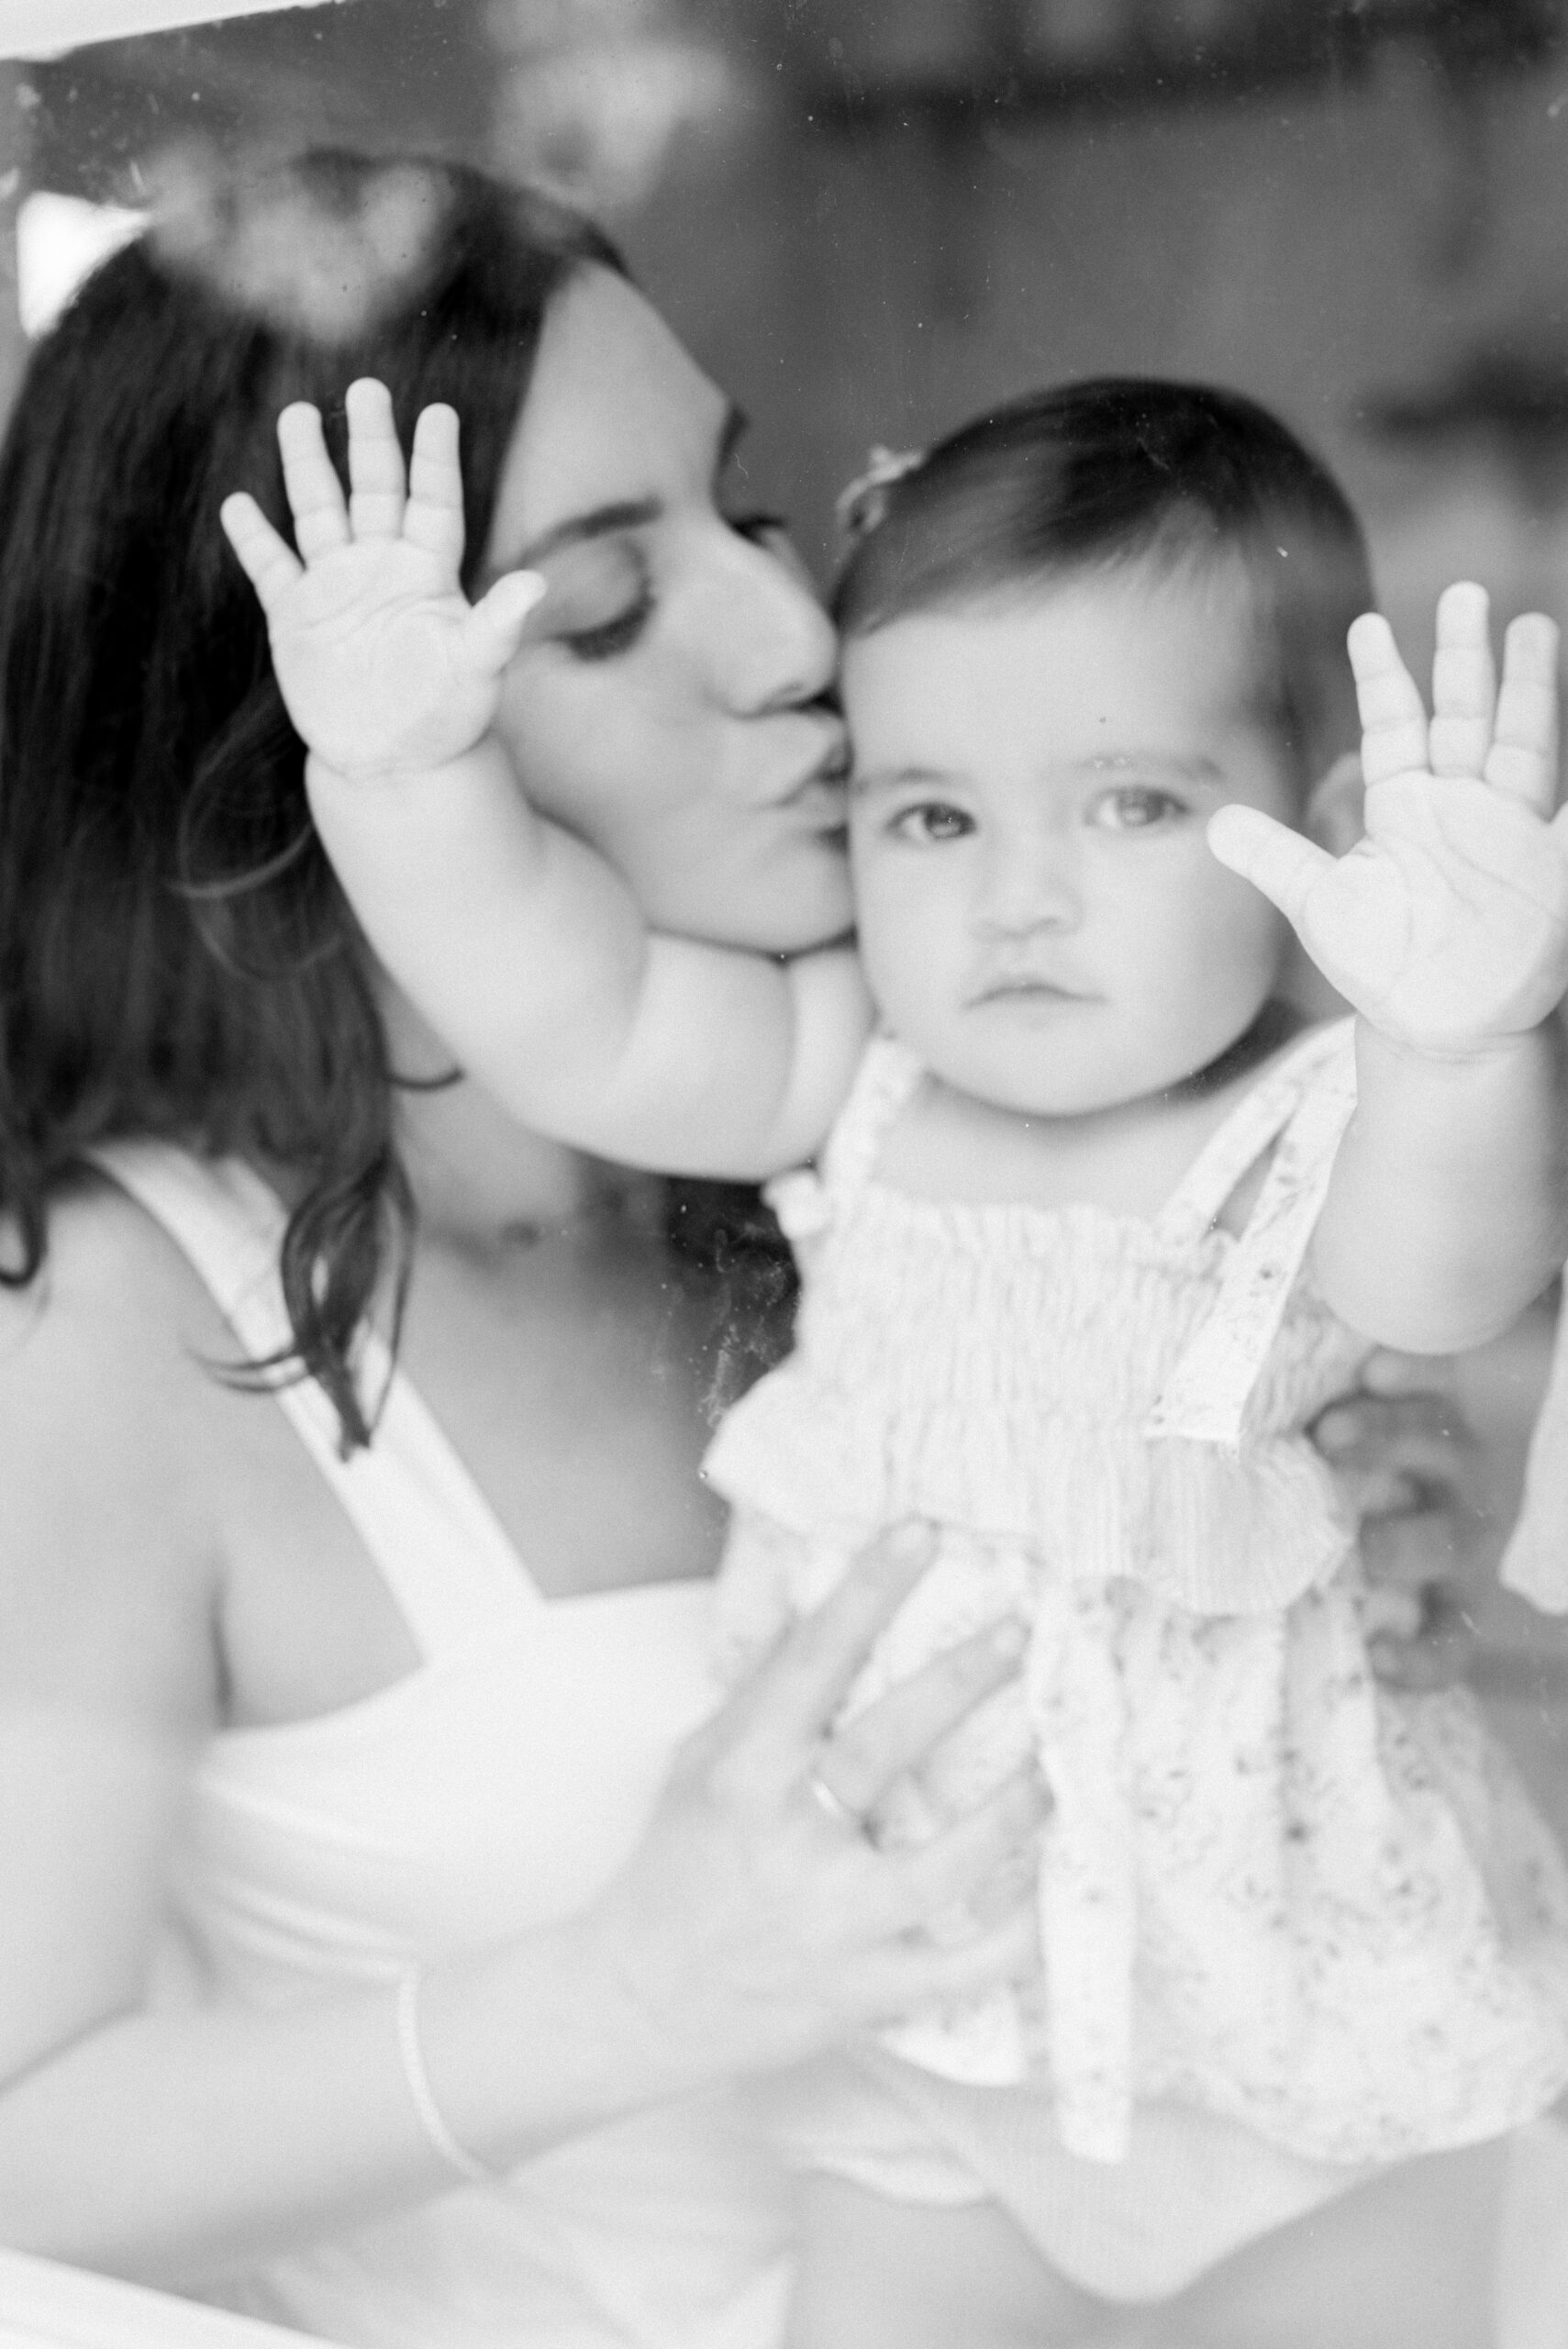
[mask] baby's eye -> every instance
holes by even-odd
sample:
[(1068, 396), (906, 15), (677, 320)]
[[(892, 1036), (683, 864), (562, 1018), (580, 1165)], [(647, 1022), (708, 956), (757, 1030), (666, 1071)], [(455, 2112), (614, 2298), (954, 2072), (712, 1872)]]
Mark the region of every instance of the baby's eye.
[(1123, 785), (1100, 794), (1091, 811), (1091, 821), (1100, 828), (1116, 830), (1143, 830), (1173, 822), (1189, 813), (1186, 803), (1166, 790), (1150, 786)]
[(900, 811), (893, 818), (888, 829), (895, 837), (917, 845), (945, 844), (969, 835), (976, 829), (973, 818), (965, 811), (945, 803), (921, 803)]

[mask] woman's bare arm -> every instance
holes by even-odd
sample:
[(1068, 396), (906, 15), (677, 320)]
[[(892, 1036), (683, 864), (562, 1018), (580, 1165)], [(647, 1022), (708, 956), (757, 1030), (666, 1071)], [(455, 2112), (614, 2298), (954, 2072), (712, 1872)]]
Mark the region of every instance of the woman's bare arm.
[[(164, 1899), (195, 1767), (224, 1707), (223, 1544), (212, 1381), (183, 1338), (180, 1301), (158, 1252), (124, 1246), (129, 1208), (66, 1217), (38, 1293), (0, 1301), (0, 2241), (159, 2283), (193, 2284), (455, 2182), (422, 2128), (401, 2065), (391, 1981), (265, 2013), (219, 1994), (195, 2007), (160, 2005), (151, 1977)], [(828, 1818), (805, 1785), (818, 1762), (853, 1809), (870, 1811), (895, 1775), (1017, 1666), (1015, 1653), (989, 1638), (971, 1642), (840, 1731), (830, 1722), (864, 1653), (921, 1569), (915, 1553), (872, 1556), (684, 1749), (644, 1838), (616, 1881), (565, 1927), (431, 1965), (419, 2006), (426, 2064), (448, 2127), (480, 2159), (501, 2165), (620, 2113), (807, 2054), (940, 1988), (993, 1980), (1026, 1962), (1029, 1920), (1016, 1913), (955, 1950), (922, 1947), (911, 1929), (986, 1879), (1041, 1812), (1040, 1789), (1022, 1776), (919, 1853), (886, 1854)]]

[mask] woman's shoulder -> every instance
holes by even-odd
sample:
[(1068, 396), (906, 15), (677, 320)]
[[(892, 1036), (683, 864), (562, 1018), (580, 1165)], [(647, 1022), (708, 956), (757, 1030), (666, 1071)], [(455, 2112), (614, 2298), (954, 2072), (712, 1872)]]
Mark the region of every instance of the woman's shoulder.
[[(224, 1393), (207, 1366), (233, 1353), (220, 1318), (171, 1241), (110, 1181), (87, 1174), (64, 1185), (50, 1208), (47, 1255), (31, 1283), (0, 1288), (0, 1601), (17, 1636), (51, 1647), (69, 1619), (74, 1645), (96, 1638), (106, 1653), (134, 1627), (136, 1668), (172, 1669), (148, 1623), (155, 1616), (187, 1657), (190, 1631), (210, 1609), (217, 1575), (213, 1509), (215, 1447), (221, 1453)], [(16, 1264), (16, 1230), (5, 1233), (5, 1262)]]
[[(58, 1385), (72, 1392), (81, 1381), (99, 1413), (140, 1413), (151, 1420), (177, 1390), (198, 1388), (198, 1353), (222, 1353), (226, 1326), (211, 1297), (172, 1238), (116, 1182), (92, 1169), (71, 1175), (50, 1200), (44, 1258), (31, 1281), (0, 1287), (0, 1392), (18, 1385), (43, 1398)], [(0, 1264), (14, 1266), (19, 1258), (18, 1234), (13, 1222), (0, 1227)]]

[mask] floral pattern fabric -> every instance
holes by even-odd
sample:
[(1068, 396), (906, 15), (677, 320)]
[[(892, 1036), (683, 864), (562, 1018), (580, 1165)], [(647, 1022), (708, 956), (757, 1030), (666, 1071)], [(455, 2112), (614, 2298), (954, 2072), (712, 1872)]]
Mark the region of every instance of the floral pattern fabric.
[[(1042, 1967), (1022, 1988), (911, 2018), (886, 2035), (896, 2053), (954, 2079), (1040, 2084), (1070, 2152), (1118, 2159), (1137, 2100), (1175, 2100), (1240, 2122), (1297, 2154), (1334, 2163), (1385, 2162), (1496, 2134), (1542, 2112), (1568, 2082), (1568, 1872), (1467, 1692), (1403, 1693), (1373, 1677), (1353, 1527), (1303, 1428), (1353, 1380), (1366, 1348), (1317, 1297), (1302, 1261), (1354, 1095), (1349, 1024), (1309, 1034), (1247, 1091), (1156, 1218), (915, 1199), (875, 1179), (881, 1139), (921, 1080), (920, 1063), (895, 1039), (875, 1039), (818, 1171), (785, 1176), (772, 1194), (801, 1262), (805, 1290), (795, 1353), (744, 1397), (717, 1432), (706, 1471), (737, 1512), (719, 1595), (728, 1659), (738, 1669), (789, 1619), (817, 1602), (872, 1534), (914, 1515), (939, 1527), (938, 1558), (876, 1650), (850, 1703), (855, 1706), (1009, 1609), (1030, 1626), (1025, 1671), (947, 1742), (884, 1831), (915, 1837), (939, 1809), (973, 1802), (1032, 1753), (1054, 1798), (1038, 1846), (1018, 1863), (1038, 1888)], [(1217, 1228), (1218, 1210), (1267, 1152), (1268, 1172), (1240, 1238)]]

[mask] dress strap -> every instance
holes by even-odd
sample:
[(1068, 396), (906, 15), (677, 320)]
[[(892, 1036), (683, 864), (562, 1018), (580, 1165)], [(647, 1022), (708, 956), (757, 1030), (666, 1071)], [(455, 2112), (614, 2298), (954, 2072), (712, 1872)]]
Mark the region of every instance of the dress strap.
[(885, 1134), (918, 1086), (924, 1072), (917, 1056), (886, 1030), (877, 1032), (868, 1043), (824, 1153), (824, 1174), (833, 1188), (860, 1191), (872, 1177)]
[[(364, 1392), (380, 1403), (373, 1443), (343, 1458), (337, 1414), (324, 1390), (313, 1379), (275, 1380), (269, 1388), (357, 1531), (427, 1659), (494, 1637), (498, 1628), (547, 1605), (469, 1472), (376, 1333), (367, 1330), (361, 1338), (356, 1366)], [(164, 1142), (136, 1141), (101, 1144), (90, 1153), (94, 1162), (140, 1205), (178, 1245), (210, 1292), (250, 1363), (264, 1363), (294, 1344), (277, 1268), (286, 1211), (267, 1185), (241, 1161), (206, 1162)]]
[(819, 1167), (795, 1170), (772, 1180), (763, 1191), (786, 1236), (794, 1242), (808, 1244), (833, 1221), (834, 1201), (859, 1195), (872, 1177), (884, 1135), (920, 1082), (923, 1065), (906, 1047), (884, 1030), (872, 1037), (858, 1066), (845, 1101), (822, 1152)]
[(1342, 1020), (1312, 1030), (1285, 1051), (1258, 1083), (1248, 1089), (1213, 1132), (1175, 1188), (1157, 1219), (1162, 1234), (1187, 1245), (1211, 1228), (1240, 1182), (1285, 1129), (1323, 1067), (1332, 1067), (1353, 1035), (1353, 1021)]
[(1568, 1614), (1568, 1299), (1567, 1296), (1559, 1310), (1549, 1383), (1530, 1442), (1521, 1511), (1503, 1554), (1500, 1570), (1503, 1584), (1547, 1613)]
[(1244, 1410), (1277, 1332), (1328, 1190), (1337, 1152), (1355, 1107), (1354, 1022), (1347, 1019), (1313, 1033), (1246, 1097), (1212, 1139), (1172, 1203), (1187, 1231), (1207, 1230), (1243, 1174), (1277, 1135), (1278, 1143), (1254, 1208), (1227, 1264), (1212, 1311), (1180, 1360), (1145, 1426), (1147, 1435), (1238, 1444)]

